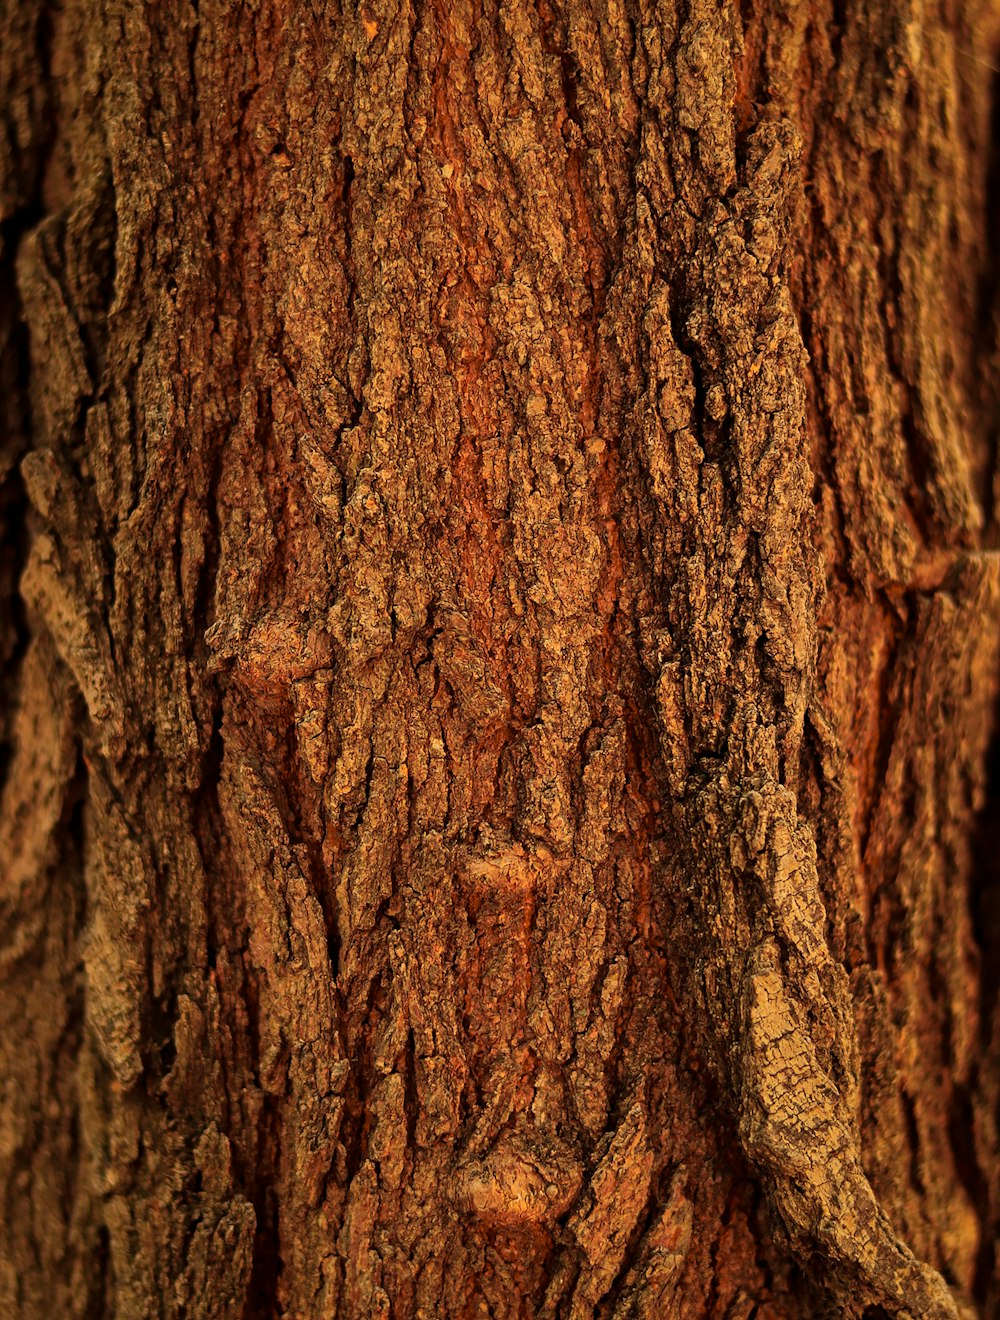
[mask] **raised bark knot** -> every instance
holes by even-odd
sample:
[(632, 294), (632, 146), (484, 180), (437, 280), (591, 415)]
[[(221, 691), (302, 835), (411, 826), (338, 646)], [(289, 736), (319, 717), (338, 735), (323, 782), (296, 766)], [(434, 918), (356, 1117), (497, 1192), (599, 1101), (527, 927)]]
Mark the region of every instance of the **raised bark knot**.
[(538, 863), (545, 860), (544, 853), (530, 852), (519, 843), (500, 844), (495, 848), (473, 854), (468, 863), (467, 874), (473, 887), (482, 886), (491, 890), (509, 890), (523, 893), (535, 890), (539, 874)]
[(463, 1208), (483, 1218), (503, 1221), (550, 1222), (566, 1214), (583, 1187), (583, 1162), (575, 1150), (552, 1133), (541, 1133), (527, 1122), (512, 1132), (503, 1134), (493, 1146), (482, 1155), (460, 1161), (455, 1172), (456, 1199)]
[[(476, 930), (481, 952), (488, 948), (503, 950), (505, 965), (513, 958), (520, 961), (528, 956), (534, 912), (545, 899), (554, 879), (567, 870), (569, 859), (557, 858), (542, 844), (533, 846), (490, 835), (467, 859), (464, 867), (467, 912)], [(496, 992), (496, 987), (485, 984), (480, 988), (487, 997)], [(519, 987), (518, 1000), (523, 999), (527, 984)]]
[(307, 621), (292, 611), (274, 611), (264, 616), (246, 629), (219, 620), (205, 631), (205, 641), (210, 650), (209, 672), (218, 672), (231, 665), (233, 678), (248, 696), (262, 704), (269, 705), (288, 697), (294, 684), (331, 668), (333, 655), (332, 641), (324, 626)]

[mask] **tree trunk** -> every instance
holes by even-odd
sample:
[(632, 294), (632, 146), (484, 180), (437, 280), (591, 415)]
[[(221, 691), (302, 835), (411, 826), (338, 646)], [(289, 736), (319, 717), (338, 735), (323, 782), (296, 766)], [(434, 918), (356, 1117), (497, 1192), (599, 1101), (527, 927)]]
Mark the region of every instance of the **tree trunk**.
[(769, 1319), (1000, 1316), (998, 781), (989, 777), (1000, 667), (996, 69), (1000, 13), (991, 0), (419, 0), (252, 0), (1, 0), (2, 632), (0, 867), (0, 1312), (15, 1317), (535, 1317)]

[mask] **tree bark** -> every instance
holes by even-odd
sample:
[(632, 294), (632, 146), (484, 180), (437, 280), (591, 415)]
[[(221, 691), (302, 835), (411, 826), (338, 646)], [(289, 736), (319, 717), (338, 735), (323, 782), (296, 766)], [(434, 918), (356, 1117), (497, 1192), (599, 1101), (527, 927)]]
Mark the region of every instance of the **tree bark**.
[(16, 1317), (585, 1317), (762, 1319), (1000, 1316), (1000, 1071), (997, 728), (1000, 663), (997, 274), (999, 12), (991, 0), (401, 0), (3, 1), (0, 54), (2, 689), (0, 693), (0, 1311)]

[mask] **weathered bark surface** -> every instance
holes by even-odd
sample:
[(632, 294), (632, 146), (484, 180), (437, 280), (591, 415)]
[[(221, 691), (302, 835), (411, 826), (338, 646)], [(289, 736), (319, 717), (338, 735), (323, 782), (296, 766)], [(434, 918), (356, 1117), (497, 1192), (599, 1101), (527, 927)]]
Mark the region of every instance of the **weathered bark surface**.
[(988, 781), (1000, 662), (995, 85), (1000, 12), (985, 0), (526, 0), (430, 2), (4, 0), (0, 45), (2, 628), (0, 867), (0, 1312), (17, 1317), (649, 1317), (986, 1316), (1000, 1314), (995, 1240), (1000, 1214), (996, 782)]

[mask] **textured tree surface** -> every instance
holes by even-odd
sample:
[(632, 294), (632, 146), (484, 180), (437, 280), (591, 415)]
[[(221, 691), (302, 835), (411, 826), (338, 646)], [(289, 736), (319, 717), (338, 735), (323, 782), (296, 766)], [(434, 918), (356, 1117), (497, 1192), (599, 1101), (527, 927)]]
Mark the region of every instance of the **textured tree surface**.
[(989, 781), (1000, 671), (1000, 555), (997, 392), (1000, 8), (988, 0), (347, 0), (2, 0), (0, 7), (0, 659), (0, 1315), (22, 1318), (523, 1317), (770, 1320), (1000, 1316), (999, 783)]

